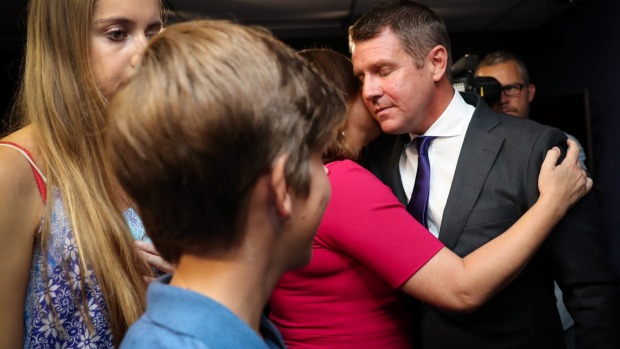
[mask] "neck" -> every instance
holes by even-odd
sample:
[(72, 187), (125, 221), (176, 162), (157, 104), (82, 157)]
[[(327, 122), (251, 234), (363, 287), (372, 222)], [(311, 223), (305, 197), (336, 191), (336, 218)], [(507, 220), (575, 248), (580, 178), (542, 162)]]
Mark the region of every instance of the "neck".
[(267, 264), (257, 260), (240, 258), (238, 253), (236, 256), (227, 255), (215, 258), (207, 258), (185, 255), (181, 258), (171, 281), (171, 285), (197, 292), (214, 300), (226, 307), (260, 334), (259, 327), (261, 315), (269, 296), (281, 274), (276, 275), (270, 275)]
[(365, 138), (366, 135), (365, 130), (361, 130), (356, 128), (351, 128), (349, 131), (348, 129), (345, 137), (345, 141), (347, 145), (359, 153), (365, 146), (367, 146), (369, 142)]
[(445, 77), (436, 83), (432, 101), (429, 104), (426, 110), (426, 118), (424, 118), (424, 122), (415, 129), (410, 132), (415, 135), (424, 135), (431, 126), (438, 120), (448, 107), (454, 97), (455, 92), (449, 80)]
[(242, 234), (243, 237), (238, 245), (223, 251), (213, 251), (204, 256), (182, 255), (179, 261), (171, 282), (173, 286), (188, 289), (206, 296), (223, 305), (245, 322), (260, 335), (259, 326), (262, 312), (275, 285), (285, 271), (289, 269), (288, 250), (281, 246), (289, 240), (284, 239), (287, 235), (283, 233), (281, 219), (277, 218), (277, 213), (274, 205), (269, 203), (272, 199), (271, 182), (272, 178), (270, 174), (259, 177), (250, 197), (246, 227)]

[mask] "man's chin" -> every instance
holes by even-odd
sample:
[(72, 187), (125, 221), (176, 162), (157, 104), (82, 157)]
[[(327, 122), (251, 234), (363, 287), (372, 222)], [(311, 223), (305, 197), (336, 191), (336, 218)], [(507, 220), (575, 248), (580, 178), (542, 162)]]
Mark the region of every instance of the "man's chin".
[(391, 122), (387, 121), (384, 121), (380, 123), (381, 129), (382, 132), (388, 134), (401, 134), (408, 133), (408, 131), (404, 131), (400, 129), (403, 128)]
[(504, 111), (503, 113), (516, 117), (522, 118), (526, 118), (523, 116), (522, 117), (518, 111)]
[(512, 116), (519, 117), (519, 112), (515, 110), (509, 109), (501, 109), (498, 111), (504, 114), (507, 114)]

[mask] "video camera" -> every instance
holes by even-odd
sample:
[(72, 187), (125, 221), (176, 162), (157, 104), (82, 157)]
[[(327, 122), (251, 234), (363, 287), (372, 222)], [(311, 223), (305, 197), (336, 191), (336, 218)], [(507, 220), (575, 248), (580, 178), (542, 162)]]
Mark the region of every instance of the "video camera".
[(474, 74), (479, 62), (479, 57), (476, 55), (472, 55), (466, 54), (466, 55), (453, 64), (451, 71), (452, 75), (452, 84), (455, 89), (460, 92), (472, 92), (478, 94), (488, 105), (492, 105), (499, 100), (502, 86), (494, 77), (475, 77)]

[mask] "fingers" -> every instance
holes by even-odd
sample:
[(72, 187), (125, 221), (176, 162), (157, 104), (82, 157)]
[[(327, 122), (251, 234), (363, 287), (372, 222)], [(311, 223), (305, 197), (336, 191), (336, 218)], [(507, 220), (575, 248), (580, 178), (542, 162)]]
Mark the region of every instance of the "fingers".
[(555, 204), (566, 206), (566, 210), (590, 191), (593, 185), (592, 181), (587, 175), (578, 159), (580, 150), (578, 144), (572, 140), (567, 140), (568, 149), (565, 157), (559, 165), (558, 163), (561, 153), (559, 148), (555, 147), (549, 150), (542, 164), (541, 171), (539, 177), (539, 188), (541, 195), (554, 197)]
[[(573, 140), (567, 139), (568, 148), (565, 159), (559, 164), (568, 164), (570, 165), (578, 163), (579, 156), (580, 150), (578, 144)], [(558, 147), (554, 147), (548, 151), (542, 166), (546, 166), (547, 168), (551, 169), (557, 166), (557, 162), (561, 155), (561, 152)]]
[(587, 177), (586, 182), (586, 192), (588, 192), (592, 189), (593, 185), (593, 180), (591, 178)]
[(557, 162), (561, 155), (560, 149), (558, 147), (554, 147), (548, 151), (542, 165), (543, 168), (552, 169), (556, 166)]
[(589, 177), (588, 176), (586, 171), (582, 169), (583, 176), (586, 178), (585, 183), (585, 193), (588, 193), (593, 187), (593, 180)]
[(135, 243), (143, 257), (150, 266), (156, 268), (156, 269), (165, 273), (170, 273), (174, 271), (174, 267), (160, 256), (158, 252), (153, 245), (153, 244), (141, 241), (136, 241)]
[(159, 255), (159, 254), (156, 250), (153, 244), (144, 241), (136, 240), (135, 243), (139, 250), (152, 254), (156, 254)]
[(575, 179), (576, 179), (574, 189), (574, 196), (571, 196), (570, 201), (569, 207), (571, 207), (591, 190), (593, 186), (593, 180), (588, 177), (587, 173), (581, 166), (578, 161), (569, 167), (566, 167), (566, 169), (573, 169), (578, 167), (579, 171), (575, 172), (574, 170), (571, 170)]
[(165, 273), (169, 273), (173, 272), (174, 269), (172, 265), (167, 262), (161, 257), (160, 256), (148, 253), (143, 253), (143, 255), (149, 265)]
[(157, 268), (161, 271), (167, 274), (169, 273), (173, 273), (174, 271), (174, 266), (169, 263), (162, 258), (159, 258), (162, 260), (159, 262), (159, 266)]
[(567, 140), (568, 148), (566, 158), (563, 162), (566, 161), (569, 163), (577, 162), (579, 157), (579, 154), (580, 150), (578, 145), (574, 140), (568, 139)]

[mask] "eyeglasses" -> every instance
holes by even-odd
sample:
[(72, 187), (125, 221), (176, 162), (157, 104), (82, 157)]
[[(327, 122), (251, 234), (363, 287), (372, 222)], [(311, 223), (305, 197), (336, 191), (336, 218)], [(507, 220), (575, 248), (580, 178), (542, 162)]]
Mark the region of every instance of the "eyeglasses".
[(515, 83), (517, 84), (513, 84), (502, 86), (501, 90), (506, 96), (510, 97), (519, 95), (522, 91), (523, 87), (528, 85), (529, 84), (521, 83)]

